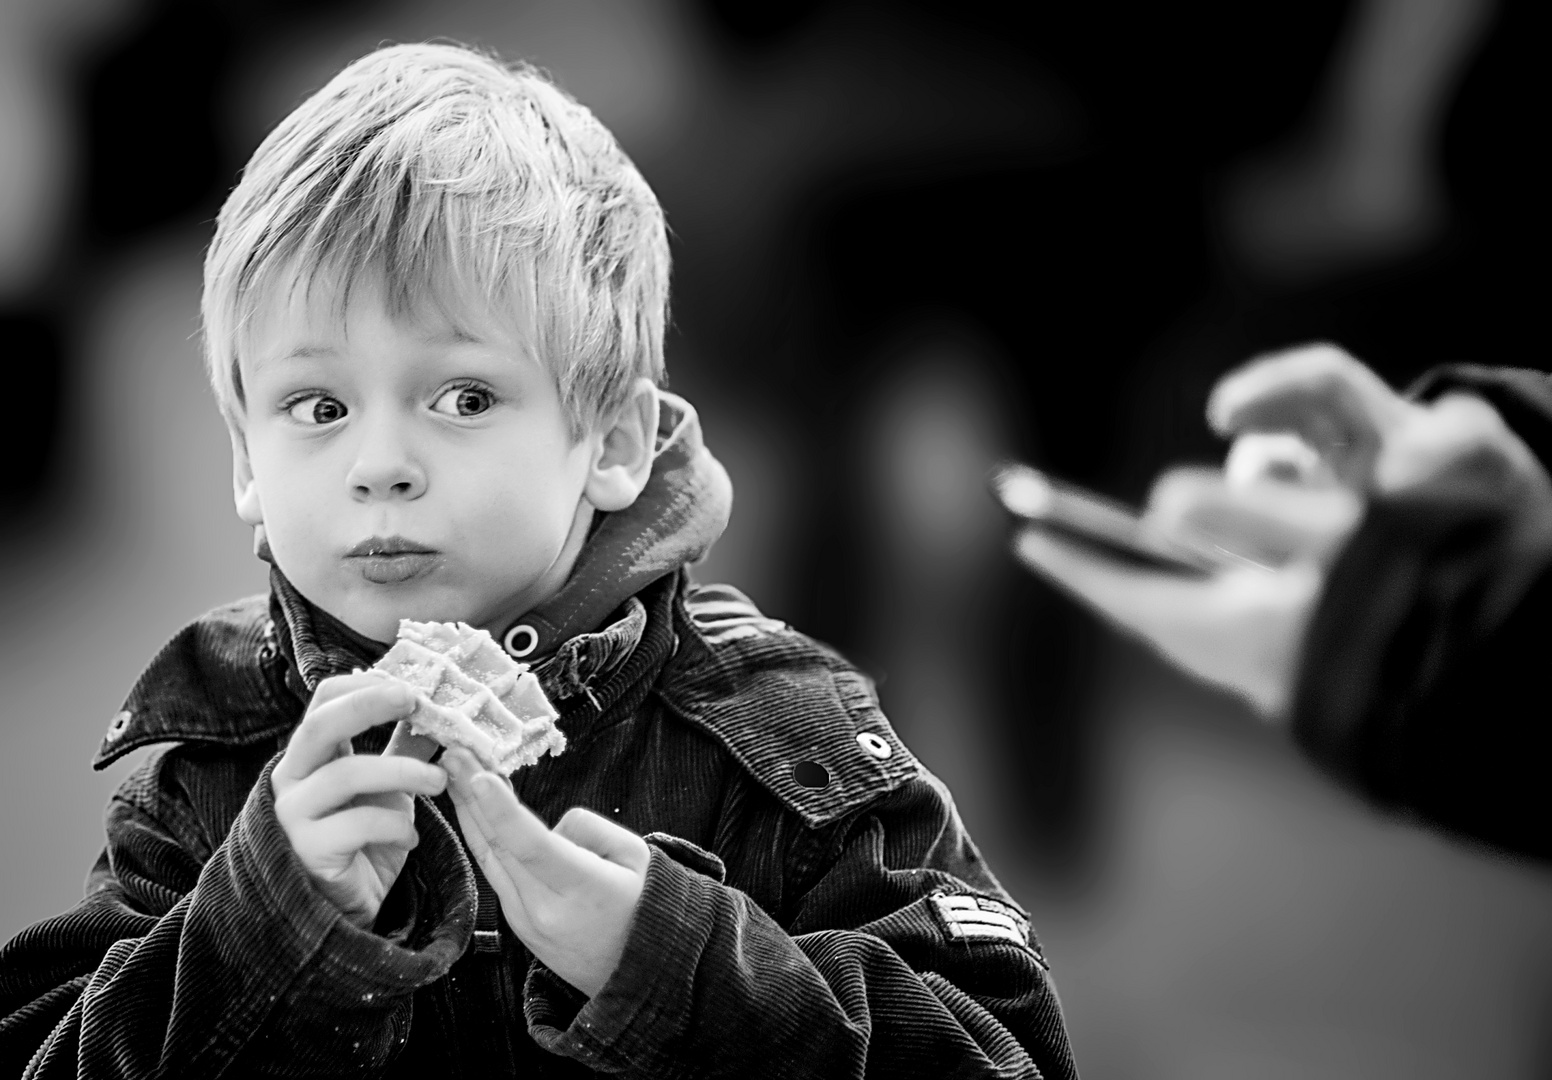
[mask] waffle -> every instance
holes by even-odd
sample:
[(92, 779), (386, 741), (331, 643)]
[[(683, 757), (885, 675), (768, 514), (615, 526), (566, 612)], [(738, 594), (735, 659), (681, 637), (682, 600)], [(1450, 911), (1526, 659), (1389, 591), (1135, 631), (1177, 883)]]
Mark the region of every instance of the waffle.
[(408, 684), (416, 693), (416, 710), (396, 728), (389, 750), (429, 758), (436, 748), (411, 738), (418, 735), (446, 746), (458, 745), (469, 749), (486, 768), (505, 776), (547, 754), (558, 754), (565, 749), (565, 738), (555, 725), (557, 715), (528, 666), (511, 660), (487, 632), (461, 623), (417, 622), (401, 619), (397, 640), (373, 670)]

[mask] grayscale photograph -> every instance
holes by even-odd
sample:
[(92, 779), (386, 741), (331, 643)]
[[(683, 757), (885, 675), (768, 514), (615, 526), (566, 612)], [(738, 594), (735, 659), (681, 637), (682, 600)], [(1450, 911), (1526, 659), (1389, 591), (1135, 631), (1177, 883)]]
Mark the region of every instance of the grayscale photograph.
[(0, 1080), (327, 1078), (742, 1080), (1547, 1080), (1552, 1077), (1552, 790), (1539, 740), (1552, 631), (1552, 369), (1542, 319), (1548, 190), (1544, 12), (1527, 0), (1308, 0), (1015, 4), (994, 0), (0, 0), (0, 357), (15, 394), (0, 443)]

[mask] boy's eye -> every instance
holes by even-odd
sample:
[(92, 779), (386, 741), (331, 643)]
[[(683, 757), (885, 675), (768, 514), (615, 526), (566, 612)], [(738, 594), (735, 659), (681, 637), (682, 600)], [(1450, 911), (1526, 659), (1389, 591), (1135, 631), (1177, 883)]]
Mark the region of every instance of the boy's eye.
[(494, 396), (489, 390), (476, 386), (463, 386), (450, 389), (441, 395), (433, 405), (433, 410), (449, 415), (465, 417), (478, 415), (490, 409), (494, 404)]
[(289, 414), (296, 420), (304, 424), (319, 425), (331, 424), (345, 417), (348, 411), (343, 403), (337, 399), (324, 395), (314, 394), (296, 401), (288, 407)]

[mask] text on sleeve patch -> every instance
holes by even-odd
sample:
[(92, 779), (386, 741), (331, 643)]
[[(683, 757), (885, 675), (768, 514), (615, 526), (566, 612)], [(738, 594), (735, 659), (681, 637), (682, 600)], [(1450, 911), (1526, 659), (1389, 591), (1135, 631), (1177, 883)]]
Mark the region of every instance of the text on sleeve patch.
[(967, 894), (953, 895), (939, 893), (929, 897), (945, 934), (950, 938), (967, 941), (976, 940), (1001, 940), (1031, 949), (1028, 921), (1015, 907), (991, 898)]

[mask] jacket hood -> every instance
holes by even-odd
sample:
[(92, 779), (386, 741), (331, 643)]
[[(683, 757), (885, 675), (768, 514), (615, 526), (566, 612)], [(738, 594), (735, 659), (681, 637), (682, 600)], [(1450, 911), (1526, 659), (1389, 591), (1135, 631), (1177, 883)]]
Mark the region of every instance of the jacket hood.
[(656, 453), (650, 477), (639, 498), (627, 509), (600, 516), (565, 585), (554, 597), (515, 621), (497, 639), (520, 646), (521, 658), (529, 662), (546, 657), (572, 636), (592, 631), (629, 598), (667, 574), (702, 558), (726, 528), (732, 505), (732, 484), (725, 470), (705, 445), (696, 409), (683, 397), (660, 391), (660, 417)]

